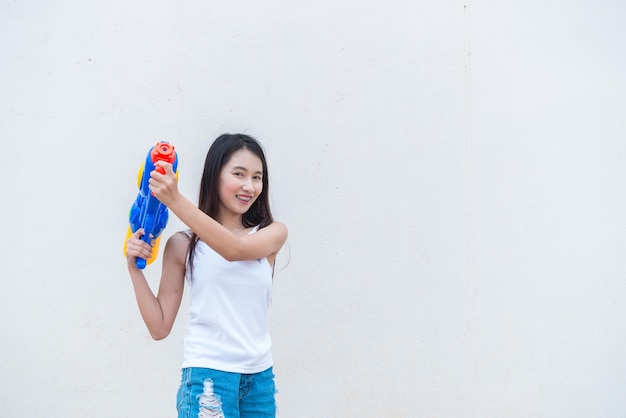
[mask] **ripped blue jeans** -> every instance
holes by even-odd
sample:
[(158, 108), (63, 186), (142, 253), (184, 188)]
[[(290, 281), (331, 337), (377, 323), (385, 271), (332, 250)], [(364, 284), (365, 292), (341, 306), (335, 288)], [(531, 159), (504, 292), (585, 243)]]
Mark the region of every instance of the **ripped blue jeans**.
[(183, 368), (182, 373), (181, 383), (177, 393), (177, 402), (178, 418), (196, 418), (206, 417), (229, 418), (256, 418), (269, 417), (273, 418), (276, 416), (275, 387), (273, 369), (271, 368), (257, 374), (239, 374), (204, 368)]

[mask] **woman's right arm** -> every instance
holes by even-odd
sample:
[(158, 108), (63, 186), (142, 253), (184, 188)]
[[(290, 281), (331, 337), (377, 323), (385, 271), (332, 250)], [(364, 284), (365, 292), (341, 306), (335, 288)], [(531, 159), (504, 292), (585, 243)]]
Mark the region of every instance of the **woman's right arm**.
[(162, 273), (158, 293), (154, 295), (146, 279), (142, 270), (136, 267), (136, 257), (149, 258), (152, 248), (139, 238), (143, 235), (143, 230), (139, 230), (129, 238), (127, 246), (127, 256), (128, 268), (140, 313), (153, 339), (158, 340), (165, 338), (170, 333), (181, 303), (184, 286), (185, 266), (186, 257), (189, 240), (188, 236), (183, 233), (177, 233), (168, 239), (164, 251)]

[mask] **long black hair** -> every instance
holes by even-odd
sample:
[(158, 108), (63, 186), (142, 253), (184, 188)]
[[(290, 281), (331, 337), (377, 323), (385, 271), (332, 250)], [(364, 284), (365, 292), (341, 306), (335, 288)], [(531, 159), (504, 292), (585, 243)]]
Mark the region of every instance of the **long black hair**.
[[(240, 134), (223, 134), (214, 141), (207, 154), (200, 186), (198, 208), (215, 220), (220, 206), (219, 195), (219, 179), (222, 168), (230, 159), (234, 153), (242, 149), (248, 150), (260, 158), (262, 164), (262, 191), (247, 212), (242, 215), (242, 226), (247, 228), (259, 225), (259, 229), (270, 225), (273, 221), (269, 201), (269, 178), (265, 155), (261, 144), (254, 138), (248, 135)], [(188, 267), (191, 271), (193, 264), (194, 251), (199, 238), (193, 231), (188, 249)]]

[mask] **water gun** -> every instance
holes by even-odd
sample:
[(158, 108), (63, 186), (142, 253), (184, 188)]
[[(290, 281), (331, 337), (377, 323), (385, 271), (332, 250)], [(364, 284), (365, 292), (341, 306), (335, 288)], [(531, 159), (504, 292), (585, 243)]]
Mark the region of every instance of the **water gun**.
[(151, 257), (147, 261), (141, 258), (137, 258), (136, 265), (139, 269), (144, 269), (147, 264), (151, 264), (156, 258), (158, 253), (161, 235), (168, 221), (168, 210), (166, 206), (157, 199), (149, 189), (149, 185), (150, 173), (155, 169), (160, 173), (165, 174), (164, 168), (155, 166), (156, 161), (165, 161), (171, 163), (178, 180), (178, 173), (177, 169), (178, 159), (175, 151), (174, 146), (162, 140), (149, 150), (145, 163), (141, 167), (138, 174), (138, 184), (139, 192), (136, 199), (131, 207), (129, 215), (129, 226), (124, 245), (124, 255), (126, 255), (126, 243), (130, 236), (140, 228), (143, 228), (145, 232), (141, 239), (150, 244), (151, 238), (155, 240)]

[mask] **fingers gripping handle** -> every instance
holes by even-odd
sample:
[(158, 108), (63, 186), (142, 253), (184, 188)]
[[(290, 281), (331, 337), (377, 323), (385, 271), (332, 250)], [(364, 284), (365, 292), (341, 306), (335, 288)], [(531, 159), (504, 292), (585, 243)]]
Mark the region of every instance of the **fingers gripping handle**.
[[(143, 227), (144, 229), (144, 233), (141, 237), (141, 240), (151, 245), (154, 237), (153, 233), (155, 233), (157, 228), (156, 227), (157, 220), (153, 214), (149, 210), (144, 217), (144, 223)], [(146, 267), (148, 260), (138, 257), (137, 256), (136, 263), (137, 268), (142, 269)]]

